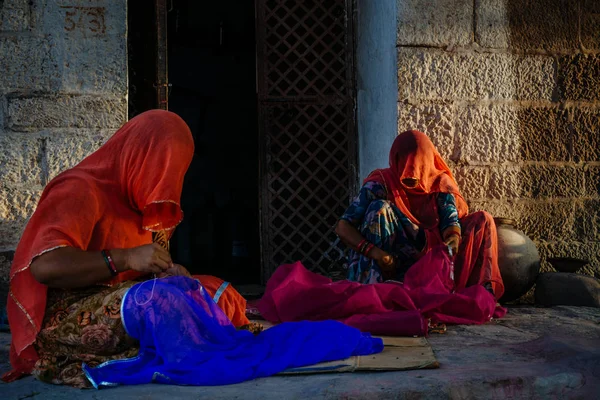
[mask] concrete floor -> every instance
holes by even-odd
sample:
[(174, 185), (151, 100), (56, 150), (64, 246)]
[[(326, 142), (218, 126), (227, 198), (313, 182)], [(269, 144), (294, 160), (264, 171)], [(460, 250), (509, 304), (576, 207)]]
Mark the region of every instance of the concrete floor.
[[(429, 340), (441, 365), (439, 369), (396, 372), (347, 373), (301, 376), (271, 377), (224, 387), (181, 387), (158, 385), (131, 386), (97, 390), (81, 390), (44, 384), (29, 377), (10, 384), (0, 384), (0, 399), (122, 399), (126, 398), (147, 399), (310, 399), (314, 398), (343, 399), (538, 399), (574, 398), (581, 399), (600, 399), (600, 309), (577, 307), (538, 308), (530, 307), (512, 307), (505, 319), (495, 320), (483, 326), (451, 326), (446, 334), (430, 336)], [(9, 334), (3, 332), (0, 336), (0, 371), (8, 370), (7, 357)]]

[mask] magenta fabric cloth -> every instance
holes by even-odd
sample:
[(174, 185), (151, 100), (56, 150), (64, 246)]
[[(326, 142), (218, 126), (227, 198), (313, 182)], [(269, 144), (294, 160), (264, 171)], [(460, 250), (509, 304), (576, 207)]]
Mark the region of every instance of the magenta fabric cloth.
[(478, 284), (454, 293), (453, 265), (445, 247), (441, 245), (432, 249), (410, 268), (405, 277), (404, 283), (392, 282), (368, 284), (346, 281), (333, 282), (328, 278), (309, 271), (299, 262), (280, 266), (268, 282), (264, 296), (258, 304), (258, 308), (264, 318), (273, 323), (307, 320), (338, 320), (365, 332), (380, 335), (407, 336), (425, 336), (427, 332), (428, 318), (435, 322), (453, 324), (481, 324), (489, 321), (492, 317), (499, 318), (505, 315), (507, 309), (497, 306), (492, 294)]

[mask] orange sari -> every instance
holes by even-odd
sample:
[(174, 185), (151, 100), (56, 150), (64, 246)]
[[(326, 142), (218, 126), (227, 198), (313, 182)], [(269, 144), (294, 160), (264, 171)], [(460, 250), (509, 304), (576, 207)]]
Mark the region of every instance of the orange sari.
[(389, 201), (393, 202), (411, 221), (425, 230), (427, 243), (425, 252), (444, 242), (438, 227), (439, 223), (436, 200), (437, 193), (450, 193), (455, 197), (458, 214), (462, 229), (459, 233), (461, 237), (458, 253), (455, 259), (455, 284), (457, 290), (476, 284), (490, 283), (497, 300), (505, 292), (498, 264), (498, 248), (496, 227), (492, 217), (487, 212), (468, 213), (468, 207), (449, 168), (440, 155), (429, 138), (422, 132), (411, 130), (400, 134), (395, 140), (390, 151), (388, 168), (374, 171), (364, 180), (377, 182), (385, 187)]
[[(166, 111), (154, 110), (142, 114), (126, 123), (99, 149), (73, 168), (60, 174), (47, 185), (18, 245), (10, 273), (10, 287), (7, 308), (12, 337), (10, 356), (13, 371), (5, 376), (3, 380), (13, 380), (24, 374), (29, 374), (39, 357), (33, 345), (42, 326), (46, 308), (47, 287), (36, 281), (31, 273), (29, 266), (36, 257), (58, 248), (69, 246), (87, 251), (97, 251), (114, 248), (131, 248), (152, 242), (151, 232), (174, 229), (184, 217), (179, 204), (184, 176), (193, 156), (194, 144), (190, 130), (181, 117)], [(140, 276), (134, 270), (117, 275), (109, 284), (130, 280)]]

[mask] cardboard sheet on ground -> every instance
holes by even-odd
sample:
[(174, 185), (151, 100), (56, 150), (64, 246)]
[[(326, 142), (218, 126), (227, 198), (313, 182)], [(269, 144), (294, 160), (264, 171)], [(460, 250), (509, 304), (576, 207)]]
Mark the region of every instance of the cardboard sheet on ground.
[(425, 338), (412, 338), (382, 337), (385, 346), (382, 353), (366, 356), (358, 356), (336, 361), (323, 363), (287, 370), (280, 375), (307, 374), (316, 373), (339, 372), (372, 371), (391, 371), (436, 368), (440, 366), (434, 355), (431, 347)]
[[(352, 357), (342, 360), (322, 363), (298, 368), (290, 369), (279, 374), (282, 375), (309, 374), (322, 373), (352, 372), (359, 371), (390, 371), (424, 369), (438, 368), (439, 364), (436, 359), (432, 349), (426, 338), (420, 337), (415, 338), (403, 337), (382, 337), (385, 346), (383, 352), (373, 355)], [(264, 321), (255, 321), (263, 324), (266, 330), (273, 325)]]

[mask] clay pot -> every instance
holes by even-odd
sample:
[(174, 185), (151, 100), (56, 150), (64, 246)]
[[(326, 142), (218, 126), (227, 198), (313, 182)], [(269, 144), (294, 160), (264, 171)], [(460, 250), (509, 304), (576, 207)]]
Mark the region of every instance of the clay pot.
[(514, 226), (514, 220), (503, 218), (493, 218), (496, 224), (498, 236), (499, 267), (505, 287), (505, 291), (503, 296), (500, 300), (504, 302), (515, 300), (528, 292), (533, 286), (539, 274), (540, 268), (540, 258), (536, 247), (532, 240)]
[(589, 263), (589, 261), (574, 258), (564, 257), (555, 257), (553, 258), (548, 258), (547, 260), (558, 272), (573, 273), (577, 272), (581, 268)]

